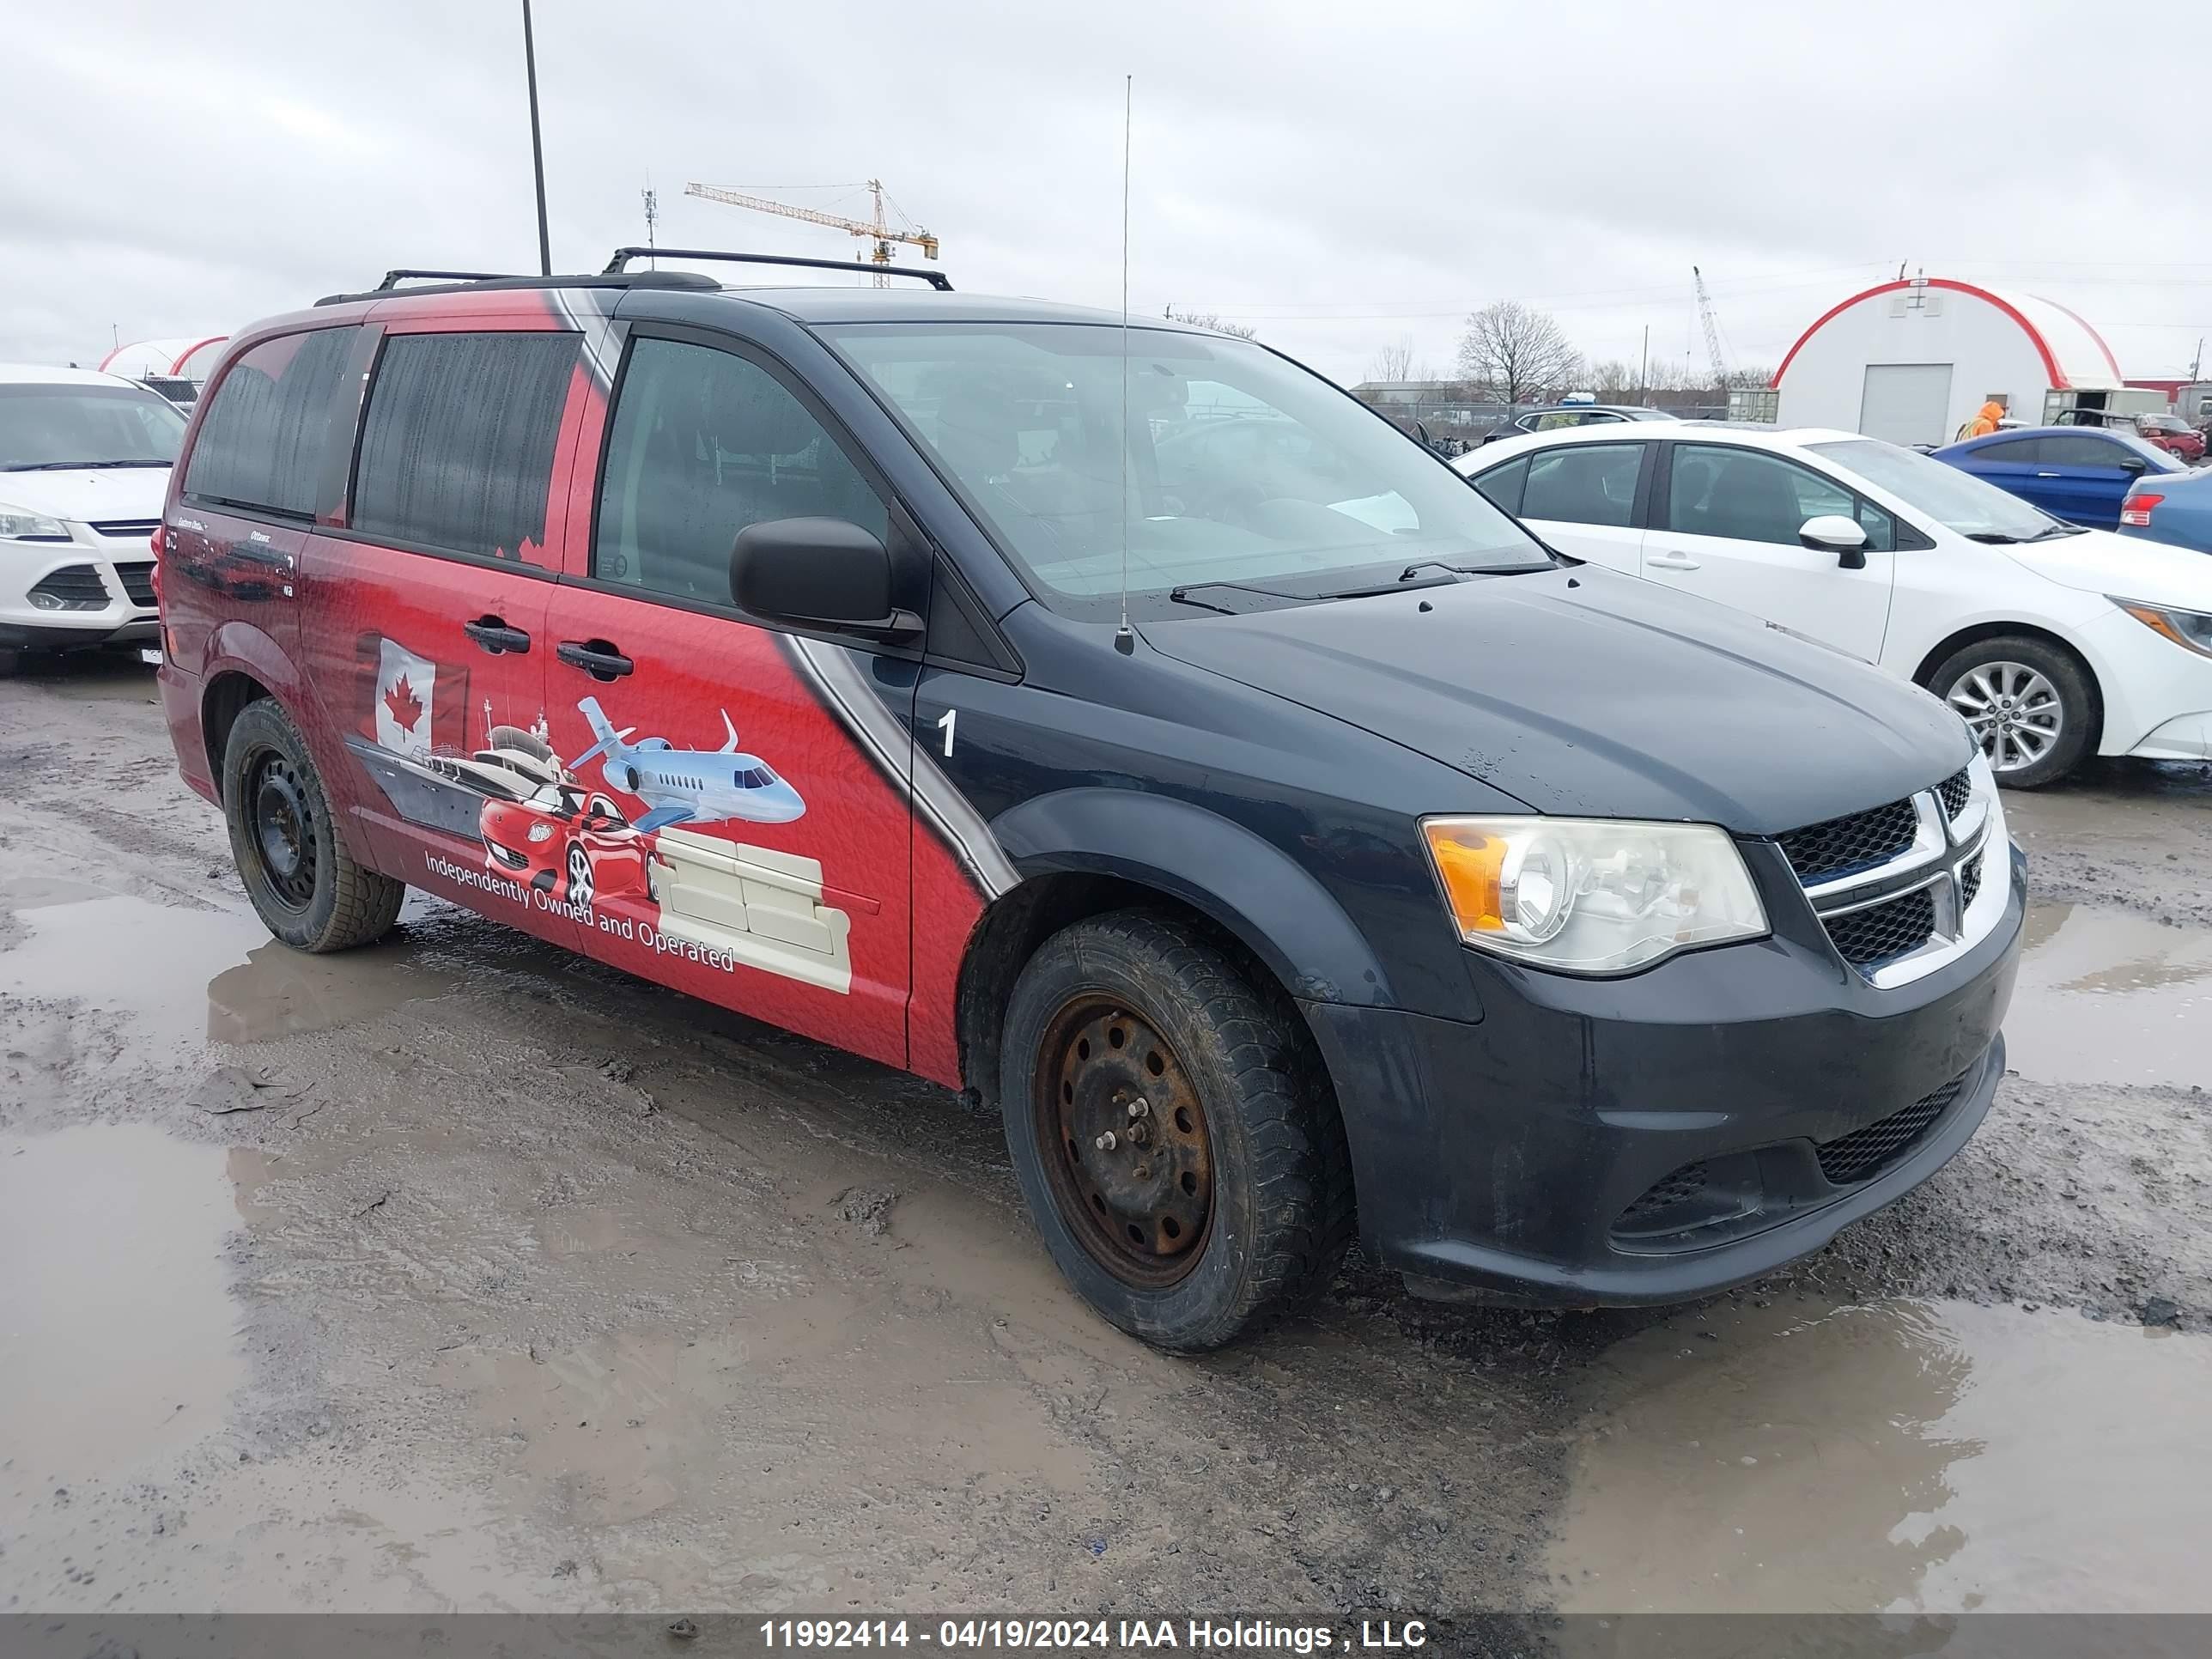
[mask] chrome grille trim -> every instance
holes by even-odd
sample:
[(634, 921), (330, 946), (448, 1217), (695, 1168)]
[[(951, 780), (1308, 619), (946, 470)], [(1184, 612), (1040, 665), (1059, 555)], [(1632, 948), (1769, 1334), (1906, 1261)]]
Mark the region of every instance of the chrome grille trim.
[[(1918, 826), (1911, 848), (1878, 867), (1802, 885), (1822, 924), (1925, 888), (1930, 890), (1935, 927), (1925, 942), (1910, 951), (1856, 971), (1878, 989), (1894, 988), (1928, 975), (1960, 957), (1991, 933), (2004, 913), (2009, 890), (2008, 838), (1998, 791), (1985, 758), (1978, 757), (1969, 768), (1971, 794), (1955, 818), (1946, 811), (1940, 785), (1911, 796)], [(1970, 867), (1977, 873), (1973, 883), (1965, 879)]]

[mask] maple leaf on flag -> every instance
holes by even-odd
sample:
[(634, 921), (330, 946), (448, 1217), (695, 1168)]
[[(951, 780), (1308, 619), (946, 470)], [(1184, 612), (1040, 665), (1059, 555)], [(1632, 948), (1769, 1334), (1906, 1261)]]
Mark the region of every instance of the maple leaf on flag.
[(423, 712), (423, 705), (415, 695), (404, 672), (385, 695), (384, 702), (395, 723), (412, 734)]

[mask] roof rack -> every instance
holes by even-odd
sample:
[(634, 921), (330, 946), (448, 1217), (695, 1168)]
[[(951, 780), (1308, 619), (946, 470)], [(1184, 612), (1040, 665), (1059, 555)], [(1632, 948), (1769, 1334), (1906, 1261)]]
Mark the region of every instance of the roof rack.
[(696, 259), (834, 270), (844, 273), (860, 271), (914, 279), (927, 283), (939, 292), (952, 292), (953, 284), (944, 273), (915, 267), (812, 258), (781, 256), (726, 251), (638, 246), (626, 246), (617, 249), (603, 273), (610, 276), (623, 274), (630, 259), (650, 257)]
[(469, 271), (433, 269), (400, 268), (388, 270), (373, 292), (393, 291), (403, 280), (431, 279), (451, 283), (467, 283), (497, 280), (514, 273)]
[[(388, 272), (385, 283), (369, 290), (326, 295), (313, 302), (317, 307), (403, 297), (434, 296), (458, 293), (566, 288), (649, 288), (714, 289), (720, 286), (698, 272), (669, 271), (638, 272), (620, 275), (579, 274), (545, 276), (496, 276), (413, 270)], [(449, 279), (404, 289), (394, 285), (394, 278), (440, 277)]]

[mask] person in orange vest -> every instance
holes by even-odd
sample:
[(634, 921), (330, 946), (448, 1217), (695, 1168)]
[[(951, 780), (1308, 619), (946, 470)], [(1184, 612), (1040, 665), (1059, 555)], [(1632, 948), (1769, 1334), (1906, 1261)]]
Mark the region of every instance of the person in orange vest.
[(1961, 428), (1958, 437), (1960, 441), (1986, 435), (2000, 429), (2002, 419), (2005, 413), (2004, 406), (1993, 398), (1984, 403), (1975, 416)]

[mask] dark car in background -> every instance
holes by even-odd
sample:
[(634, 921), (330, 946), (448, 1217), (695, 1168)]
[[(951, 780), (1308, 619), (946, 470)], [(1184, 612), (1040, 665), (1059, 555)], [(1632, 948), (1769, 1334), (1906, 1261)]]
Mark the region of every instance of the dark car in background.
[[(735, 289), (678, 270), (623, 274), (632, 249), (598, 276), (506, 278), (344, 295), (240, 333), (200, 403), (160, 530), (167, 654), (161, 690), (185, 781), (224, 811), (246, 891), (277, 939), (315, 952), (366, 944), (392, 928), (410, 885), (680, 992), (972, 1093), (1001, 1113), (1013, 1174), (1054, 1262), (1106, 1320), (1169, 1350), (1209, 1349), (1299, 1306), (1328, 1286), (1351, 1236), (1419, 1289), (1570, 1307), (1681, 1301), (1773, 1270), (1923, 1182), (1972, 1136), (2000, 1082), (2026, 879), (1990, 770), (1960, 718), (1922, 690), (1753, 618), (1553, 554), (1437, 459), (1319, 375), (1246, 340), (1023, 299), (839, 286)], [(557, 813), (496, 813), (489, 851), (475, 756), (520, 750), (607, 794), (607, 834), (654, 837), (651, 877), (612, 884), (550, 856), (571, 828)], [(251, 593), (178, 573), (234, 554), (282, 578)], [(772, 763), (786, 807), (750, 811), (748, 780)]]
[(2093, 528), (2120, 528), (2122, 502), (2140, 478), (2188, 471), (2187, 465), (2135, 434), (2130, 422), (2129, 429), (2074, 424), (2008, 429), (1936, 448), (1930, 453), (1936, 459), (1988, 481), (2066, 521)]
[(1671, 421), (1678, 417), (1665, 411), (1647, 407), (1583, 404), (1563, 404), (1534, 408), (1500, 423), (1482, 438), (1484, 443), (1532, 433), (1567, 428), (1637, 421)]

